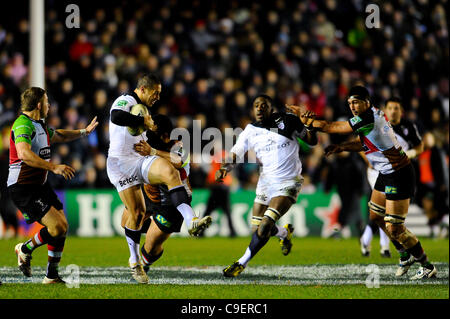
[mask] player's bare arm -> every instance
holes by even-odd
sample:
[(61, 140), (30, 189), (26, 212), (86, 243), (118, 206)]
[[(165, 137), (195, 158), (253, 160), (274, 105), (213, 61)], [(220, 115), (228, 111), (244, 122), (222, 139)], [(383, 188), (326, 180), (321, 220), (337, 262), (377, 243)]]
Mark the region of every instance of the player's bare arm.
[(31, 145), (25, 142), (20, 142), (16, 144), (16, 147), (19, 159), (23, 161), (26, 164), (32, 167), (37, 168), (44, 169), (52, 172), (58, 175), (62, 175), (66, 180), (74, 177), (75, 170), (71, 167), (67, 165), (63, 164), (56, 165), (50, 162), (46, 161), (41, 158), (31, 150)]
[(325, 156), (328, 156), (332, 154), (339, 153), (344, 151), (353, 152), (359, 152), (363, 151), (363, 146), (359, 138), (354, 140), (342, 143), (338, 145), (334, 144), (330, 145), (325, 148)]
[(89, 136), (95, 129), (98, 126), (97, 117), (94, 117), (94, 118), (86, 128), (78, 130), (67, 130), (61, 129), (55, 130), (55, 134), (53, 136), (51, 140), (52, 143), (56, 143), (69, 142), (76, 139), (87, 136)]
[(420, 155), (424, 150), (424, 145), (423, 140), (421, 143), (405, 152), (408, 157), (408, 158), (413, 159)]
[(183, 161), (181, 156), (177, 154), (172, 152), (168, 152), (156, 149), (151, 147), (147, 142), (142, 140), (138, 143), (134, 144), (134, 150), (138, 153), (143, 156), (155, 156), (155, 155), (166, 159), (177, 169), (181, 168), (183, 165)]
[(286, 105), (286, 108), (298, 116), (304, 125), (308, 128), (313, 128), (319, 131), (332, 134), (349, 134), (353, 132), (353, 131), (349, 123), (345, 121), (334, 121), (334, 122), (322, 120), (317, 120), (314, 113), (310, 111), (302, 112), (300, 106), (292, 105)]

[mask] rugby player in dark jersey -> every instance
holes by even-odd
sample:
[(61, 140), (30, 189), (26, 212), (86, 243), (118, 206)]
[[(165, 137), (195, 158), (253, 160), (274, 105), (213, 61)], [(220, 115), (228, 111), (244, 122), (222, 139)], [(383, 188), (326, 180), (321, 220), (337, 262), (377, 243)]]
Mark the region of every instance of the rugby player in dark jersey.
[(363, 86), (353, 86), (349, 92), (348, 103), (353, 116), (349, 121), (342, 121), (330, 122), (316, 119), (314, 114), (302, 113), (299, 106), (291, 105), (287, 107), (297, 114), (306, 127), (331, 134), (349, 134), (354, 132), (358, 134), (358, 139), (337, 145), (329, 145), (325, 150), (325, 155), (347, 151), (359, 152), (364, 151), (368, 159), (373, 162), (375, 168), (379, 173), (369, 204), (370, 210), (370, 216), (386, 233), (399, 251), (403, 250), (412, 256), (407, 260), (401, 260), (396, 275), (403, 276), (414, 262), (419, 262), (421, 266), (417, 273), (410, 279), (414, 280), (435, 277), (437, 272), (436, 267), (429, 262), (428, 258), (416, 236), (405, 227), (404, 223), (408, 210), (410, 200), (414, 195), (416, 182), (414, 169), (408, 157), (401, 147), (395, 136), (394, 130), (383, 112), (371, 105), (369, 91)]
[(8, 180), (7, 185), (13, 201), (24, 217), (28, 224), (37, 222), (45, 226), (26, 242), (17, 244), (15, 250), (18, 260), (18, 266), (25, 276), (31, 277), (31, 265), (32, 251), (41, 246), (47, 244), (48, 250), (48, 261), (46, 275), (43, 281), (44, 284), (55, 283), (64, 283), (58, 273), (58, 267), (64, 247), (68, 225), (61, 203), (47, 181), (47, 175), (49, 171), (62, 176), (67, 180), (73, 178), (75, 173), (73, 168), (67, 165), (50, 163), (50, 143), (68, 142), (90, 134), (98, 124), (95, 117), (85, 129), (77, 130), (49, 129), (44, 121), (47, 116), (50, 106), (45, 89), (37, 87), (30, 87), (21, 94), (21, 114), (15, 121), (12, 127), (10, 139), (10, 159)]

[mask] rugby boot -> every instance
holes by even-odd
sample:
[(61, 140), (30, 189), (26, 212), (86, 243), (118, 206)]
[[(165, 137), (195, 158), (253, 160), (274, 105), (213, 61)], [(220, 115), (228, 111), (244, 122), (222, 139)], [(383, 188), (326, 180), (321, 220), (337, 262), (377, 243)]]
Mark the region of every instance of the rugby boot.
[(27, 254), (23, 253), (21, 249), (24, 243), (20, 243), (15, 246), (15, 252), (18, 259), (18, 266), (19, 268), (26, 277), (30, 277), (32, 276), (31, 271), (31, 261), (32, 257), (31, 254)]
[(59, 275), (55, 278), (52, 278), (44, 277), (42, 284), (64, 284), (66, 283)]
[(406, 274), (411, 266), (415, 263), (415, 259), (411, 254), (408, 260), (402, 260), (400, 259), (399, 263), (399, 267), (398, 267), (395, 275), (396, 277), (400, 277)]
[(147, 284), (149, 281), (149, 279), (141, 263), (137, 262), (138, 263), (133, 263), (129, 262), (129, 264), (132, 276), (137, 282), (143, 284)]
[(287, 231), (287, 235), (284, 239), (280, 239), (280, 244), (282, 252), (283, 255), (287, 256), (290, 252), (292, 248), (293, 244), (292, 243), (292, 237), (294, 229), (293, 225), (291, 224), (287, 224), (283, 226)]
[(200, 236), (204, 231), (206, 229), (211, 225), (212, 219), (210, 216), (206, 216), (200, 219), (198, 217), (194, 217), (191, 222), (190, 228), (188, 230), (189, 235), (192, 236)]
[(223, 275), (226, 277), (236, 277), (246, 268), (237, 261), (231, 265), (223, 269)]
[(430, 266), (424, 267), (420, 267), (416, 274), (412, 277), (411, 276), (411, 280), (416, 280), (432, 278), (436, 277), (437, 271), (436, 267), (434, 265), (430, 264)]

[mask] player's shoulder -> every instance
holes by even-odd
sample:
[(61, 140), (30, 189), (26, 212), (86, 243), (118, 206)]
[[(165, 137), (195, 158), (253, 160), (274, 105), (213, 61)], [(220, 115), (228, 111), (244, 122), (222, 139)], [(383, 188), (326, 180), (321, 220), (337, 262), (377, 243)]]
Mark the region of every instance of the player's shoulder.
[(15, 130), (20, 128), (27, 127), (33, 129), (34, 129), (34, 126), (32, 122), (31, 118), (30, 118), (24, 114), (20, 114), (13, 123), (12, 128), (12, 130)]
[(137, 102), (135, 98), (132, 95), (128, 94), (124, 94), (120, 96), (116, 98), (116, 99), (113, 103), (113, 107), (122, 107), (131, 106), (137, 104)]

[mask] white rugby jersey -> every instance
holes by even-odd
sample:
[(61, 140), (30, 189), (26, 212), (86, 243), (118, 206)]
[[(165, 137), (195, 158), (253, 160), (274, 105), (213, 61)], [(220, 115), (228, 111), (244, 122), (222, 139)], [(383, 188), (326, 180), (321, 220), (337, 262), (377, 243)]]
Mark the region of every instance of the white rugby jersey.
[(354, 132), (358, 133), (364, 149), (365, 155), (375, 169), (382, 174), (389, 174), (402, 168), (410, 163), (409, 159), (406, 155), (397, 139), (392, 126), (383, 112), (375, 107), (371, 107), (364, 113), (350, 119), (349, 122)]
[(248, 124), (244, 130), (239, 136), (236, 143), (230, 151), (235, 154), (241, 159), (248, 150), (253, 150), (256, 154), (257, 159), (261, 164), (260, 174), (268, 178), (273, 178), (276, 180), (293, 178), (301, 174), (302, 168), (302, 164), (299, 157), (299, 145), (296, 138), (303, 139), (307, 133), (306, 129), (297, 116), (290, 113), (273, 113), (268, 121), (264, 125), (259, 122)]
[[(109, 132), (110, 144), (108, 152), (108, 156), (115, 157), (143, 157), (134, 150), (133, 146), (137, 143), (142, 140), (147, 140), (146, 136), (145, 131), (140, 135), (136, 136), (132, 136), (128, 131), (126, 126), (120, 126), (112, 123), (110, 118), (109, 123)], [(113, 110), (120, 110), (130, 112), (132, 106), (140, 103), (139, 99), (135, 93), (130, 94), (132, 95), (123, 95), (117, 98), (113, 103), (110, 112), (110, 115)]]

